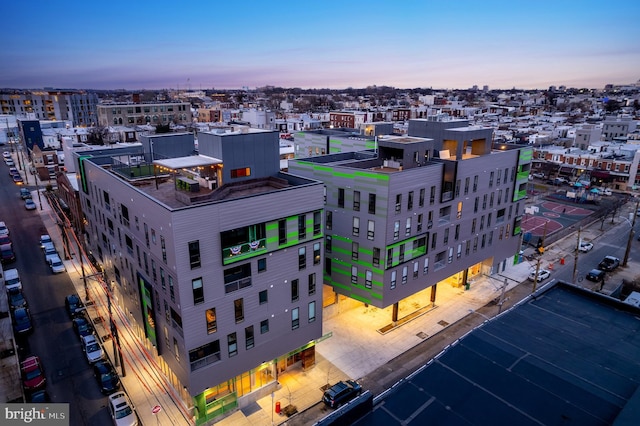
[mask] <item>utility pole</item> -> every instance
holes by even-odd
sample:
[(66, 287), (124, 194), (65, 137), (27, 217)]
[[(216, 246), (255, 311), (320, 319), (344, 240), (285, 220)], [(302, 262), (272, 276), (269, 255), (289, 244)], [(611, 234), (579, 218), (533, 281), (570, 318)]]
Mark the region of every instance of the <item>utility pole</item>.
[(580, 237), (581, 231), (581, 227), (578, 228), (577, 241), (574, 255), (573, 276), (573, 283), (575, 284), (577, 280), (577, 275), (578, 255), (580, 246), (581, 236)]
[(636, 209), (635, 207), (636, 212), (633, 216), (633, 219), (629, 233), (626, 250), (625, 253), (623, 261), (622, 266), (626, 266), (628, 261), (629, 256), (632, 242), (634, 234), (634, 229), (636, 221), (638, 209), (640, 206), (640, 201), (637, 201), (636, 204)]
[(501, 293), (498, 304), (499, 308), (498, 313), (499, 315), (501, 312), (502, 306), (505, 300), (505, 293), (507, 286), (508, 282), (506, 277), (504, 280), (504, 282), (501, 291)]

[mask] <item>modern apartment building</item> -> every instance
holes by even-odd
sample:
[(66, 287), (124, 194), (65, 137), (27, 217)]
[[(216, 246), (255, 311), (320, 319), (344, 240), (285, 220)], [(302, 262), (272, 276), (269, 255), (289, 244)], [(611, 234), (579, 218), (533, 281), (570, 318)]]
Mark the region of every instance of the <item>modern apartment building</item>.
[(504, 144), (492, 146), (491, 129), (469, 127), (463, 122), (427, 122), (423, 120), (411, 120), (409, 130), (415, 134), (431, 134), (432, 138), (415, 136), (379, 136), (377, 151), (344, 152), (289, 161), (289, 172), (322, 181), (326, 184), (325, 227), (325, 262), (324, 281), (334, 292), (367, 304), (382, 308), (392, 306), (392, 321), (398, 321), (398, 307), (405, 299), (427, 289), (431, 292), (423, 298), (422, 306), (435, 303), (437, 284), (462, 287), (476, 275), (502, 271), (512, 262), (520, 247), (521, 221), (531, 160), (531, 148)]
[(98, 123), (102, 126), (125, 125), (143, 125), (147, 124), (154, 125), (187, 124), (192, 122), (191, 104), (187, 102), (164, 102), (162, 103), (115, 103), (101, 104), (97, 106), (98, 118)]
[(194, 155), (194, 140), (191, 134), (142, 136), (142, 146), (77, 152), (80, 197), (86, 220), (86, 238), (91, 249), (105, 269), (114, 299), (126, 312), (130, 312), (140, 335), (186, 402), (193, 405), (198, 425), (269, 394), (277, 385), (278, 374), (293, 366), (311, 367), (315, 361), (315, 340), (322, 337), (322, 268), (324, 232), (323, 187), (322, 182), (279, 172), (279, 132), (244, 128), (240, 131), (199, 132), (198, 153)]
[(6, 94), (0, 94), (0, 105), (3, 114), (10, 114), (34, 118), (38, 120), (54, 120), (58, 121), (71, 120), (74, 126), (91, 126), (97, 122), (97, 114), (96, 109), (98, 102), (97, 94), (80, 91), (51, 91), (43, 90), (29, 92)]

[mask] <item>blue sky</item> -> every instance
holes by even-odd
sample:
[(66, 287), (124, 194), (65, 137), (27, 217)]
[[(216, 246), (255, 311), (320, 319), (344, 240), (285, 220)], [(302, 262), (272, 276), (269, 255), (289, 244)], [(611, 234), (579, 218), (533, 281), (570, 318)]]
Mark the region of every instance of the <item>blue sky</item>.
[(0, 6), (4, 36), (0, 41), (0, 87), (18, 88), (137, 89), (179, 88), (206, 89), (254, 88), (267, 85), (308, 88), (359, 88), (373, 85), (403, 88), (426, 87), (459, 89), (488, 85), (490, 89), (545, 89), (551, 86), (601, 88), (606, 84), (625, 84), (640, 81), (640, 0), (484, 0), (295, 1), (283, 0), (229, 1), (207, 0), (163, 1), (132, 0), (124, 1), (32, 0), (25, 2), (6, 0)]

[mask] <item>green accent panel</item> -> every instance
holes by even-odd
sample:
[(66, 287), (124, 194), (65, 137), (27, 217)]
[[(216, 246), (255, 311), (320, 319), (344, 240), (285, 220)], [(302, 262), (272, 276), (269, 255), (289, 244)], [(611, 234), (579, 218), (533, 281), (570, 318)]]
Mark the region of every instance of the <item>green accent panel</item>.
[(315, 170), (313, 171), (330, 173), (332, 172), (332, 168), (326, 166), (308, 163), (301, 162), (300, 164), (302, 164), (306, 166), (308, 165), (312, 167)]
[(266, 239), (267, 243), (267, 245), (276, 244), (277, 244), (278, 240), (278, 237), (276, 236), (272, 237), (270, 237)]
[(389, 175), (387, 174), (379, 173), (375, 173), (360, 171), (356, 171), (352, 174), (357, 177), (363, 177), (365, 178), (388, 182), (389, 180)]
[(376, 299), (381, 300), (383, 299), (383, 295), (378, 293), (371, 293), (371, 296)]
[(340, 140), (333, 139), (329, 139), (329, 143), (331, 144), (342, 145), (343, 142)]
[(377, 144), (376, 143), (375, 141), (368, 140), (366, 141), (365, 142), (365, 149), (375, 149)]
[(532, 161), (533, 157), (533, 149), (531, 148), (524, 148), (520, 150), (519, 157), (519, 163), (530, 162)]
[(267, 231), (272, 230), (276, 230), (278, 229), (278, 225), (277, 221), (273, 222), (267, 222), (265, 226), (265, 228)]
[(336, 281), (332, 281), (331, 285), (335, 287), (343, 289), (349, 291), (351, 290), (351, 287), (346, 285), (344, 285)]
[(350, 179), (353, 178), (353, 174), (351, 173), (347, 173), (333, 170), (333, 176), (336, 177), (341, 177)]
[(523, 171), (517, 173), (517, 180), (528, 180), (529, 172), (530, 171)]
[(342, 241), (347, 242), (350, 244), (352, 240), (350, 238), (344, 237), (340, 235), (333, 234), (332, 237), (334, 240), (338, 240)]
[(330, 149), (329, 153), (337, 153), (341, 152), (341, 149), (336, 147), (330, 147)]

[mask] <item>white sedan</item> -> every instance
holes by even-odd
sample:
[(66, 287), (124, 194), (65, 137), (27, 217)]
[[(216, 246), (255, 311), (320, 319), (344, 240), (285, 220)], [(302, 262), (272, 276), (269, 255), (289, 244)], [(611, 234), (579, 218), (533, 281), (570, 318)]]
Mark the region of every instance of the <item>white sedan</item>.
[(549, 270), (544, 269), (540, 269), (538, 272), (538, 278), (539, 279), (535, 280), (536, 272), (535, 270), (531, 271), (528, 278), (530, 281), (534, 281), (541, 282), (549, 278), (551, 273)]
[(585, 253), (593, 249), (594, 246), (593, 243), (589, 242), (584, 242), (580, 243), (579, 249), (581, 252), (585, 252)]

